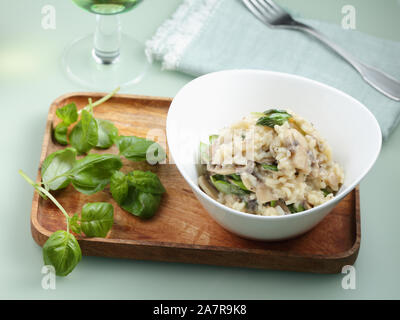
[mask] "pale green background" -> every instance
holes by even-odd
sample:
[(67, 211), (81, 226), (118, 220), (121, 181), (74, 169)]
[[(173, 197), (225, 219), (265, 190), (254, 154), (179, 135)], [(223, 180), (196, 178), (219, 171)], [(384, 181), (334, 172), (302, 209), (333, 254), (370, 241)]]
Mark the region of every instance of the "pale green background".
[[(2, 143), (1, 171), (0, 272), (0, 298), (49, 299), (69, 298), (158, 299), (272, 299), (281, 298), (321, 299), (400, 298), (399, 275), (400, 258), (399, 241), (400, 214), (398, 202), (400, 197), (399, 188), (400, 129), (397, 129), (383, 148), (378, 161), (361, 186), (362, 241), (360, 254), (355, 265), (357, 272), (357, 290), (344, 290), (341, 286), (343, 275), (323, 275), (168, 263), (84, 257), (74, 272), (66, 278), (57, 278), (57, 287), (55, 291), (41, 289), (42, 250), (31, 239), (29, 217), (33, 190), (17, 174), (18, 169), (24, 169), (31, 177), (36, 175), (48, 108), (52, 100), (67, 92), (85, 90), (70, 82), (63, 74), (59, 65), (59, 59), (63, 49), (68, 42), (94, 29), (94, 16), (77, 8), (70, 0), (1, 0), (0, 5), (0, 122), (0, 135)], [(400, 2), (392, 0), (281, 0), (280, 2), (307, 17), (318, 18), (339, 24), (342, 16), (341, 9), (344, 4), (353, 4), (357, 10), (357, 29), (374, 35), (400, 41)], [(149, 38), (160, 24), (175, 10), (181, 0), (146, 0), (137, 9), (123, 16), (124, 30), (142, 42)], [(173, 96), (191, 77), (171, 72), (162, 72), (156, 63), (141, 84), (122, 91), (129, 93), (163, 96)], [(46, 4), (53, 4), (57, 11), (57, 30), (46, 30), (41, 29), (41, 7)]]

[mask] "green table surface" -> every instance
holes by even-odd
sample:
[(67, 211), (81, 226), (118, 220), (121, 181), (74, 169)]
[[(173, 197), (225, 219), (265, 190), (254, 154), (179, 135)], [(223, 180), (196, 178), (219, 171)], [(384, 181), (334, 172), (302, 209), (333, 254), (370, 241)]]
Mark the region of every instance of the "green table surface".
[[(361, 184), (361, 213), (362, 235), (361, 248), (356, 265), (356, 290), (344, 290), (341, 285), (344, 274), (328, 275), (182, 264), (92, 257), (84, 257), (72, 274), (65, 278), (57, 278), (56, 290), (44, 290), (41, 285), (42, 250), (32, 239), (30, 231), (30, 212), (33, 190), (17, 173), (18, 169), (23, 169), (31, 176), (35, 176), (38, 165), (49, 104), (58, 96), (68, 92), (86, 90), (71, 82), (64, 75), (60, 66), (60, 56), (67, 43), (93, 30), (95, 25), (94, 16), (78, 8), (70, 1), (48, 0), (1, 0), (0, 7), (0, 88), (1, 95), (0, 112), (0, 135), (3, 147), (0, 159), (1, 170), (0, 199), (0, 298), (7, 299), (249, 299), (329, 299), (400, 298), (399, 283), (400, 252), (399, 245), (400, 213), (399, 209), (400, 151), (400, 129), (396, 130), (384, 145), (377, 163)], [(341, 8), (348, 3), (357, 9), (357, 29), (377, 36), (400, 41), (400, 1), (388, 0), (281, 0), (280, 2), (307, 17), (317, 18), (339, 24), (342, 18)], [(124, 31), (144, 43), (156, 29), (180, 4), (181, 0), (145, 0), (138, 8), (122, 16)], [(173, 97), (182, 86), (193, 78), (179, 73), (161, 71), (159, 65), (155, 64), (141, 84), (121, 90), (125, 93)], [(56, 30), (45, 30), (41, 28), (42, 6), (50, 4), (56, 8)]]

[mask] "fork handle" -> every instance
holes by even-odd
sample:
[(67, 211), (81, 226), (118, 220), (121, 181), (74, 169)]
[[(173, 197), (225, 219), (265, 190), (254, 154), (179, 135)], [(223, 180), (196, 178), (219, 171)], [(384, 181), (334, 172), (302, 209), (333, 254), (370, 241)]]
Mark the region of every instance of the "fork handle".
[(305, 24), (296, 21), (296, 24), (292, 25), (293, 28), (307, 33), (313, 36), (319, 40), (334, 51), (358, 71), (366, 82), (386, 96), (397, 101), (400, 101), (400, 82), (389, 75), (363, 63), (359, 61), (346, 51), (329, 40), (322, 34), (315, 29)]

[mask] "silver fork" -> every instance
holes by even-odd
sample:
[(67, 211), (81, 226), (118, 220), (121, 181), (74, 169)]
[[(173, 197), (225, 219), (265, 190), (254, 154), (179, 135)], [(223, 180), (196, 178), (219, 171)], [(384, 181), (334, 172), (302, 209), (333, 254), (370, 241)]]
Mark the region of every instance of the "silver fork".
[(365, 81), (380, 92), (388, 97), (397, 101), (400, 101), (400, 82), (389, 75), (359, 61), (347, 52), (329, 40), (322, 34), (312, 27), (295, 20), (291, 15), (271, 0), (242, 0), (245, 6), (261, 21), (271, 27), (292, 29), (302, 31), (311, 35), (316, 38), (339, 55), (359, 72)]

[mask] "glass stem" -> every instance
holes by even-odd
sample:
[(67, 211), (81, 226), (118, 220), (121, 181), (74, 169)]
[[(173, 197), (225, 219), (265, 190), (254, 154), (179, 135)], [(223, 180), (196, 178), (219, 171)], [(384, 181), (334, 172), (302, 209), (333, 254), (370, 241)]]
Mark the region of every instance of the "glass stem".
[(100, 64), (111, 64), (116, 63), (118, 59), (120, 54), (121, 32), (121, 24), (119, 15), (96, 15), (97, 25), (94, 37), (94, 46), (92, 54), (96, 62)]

